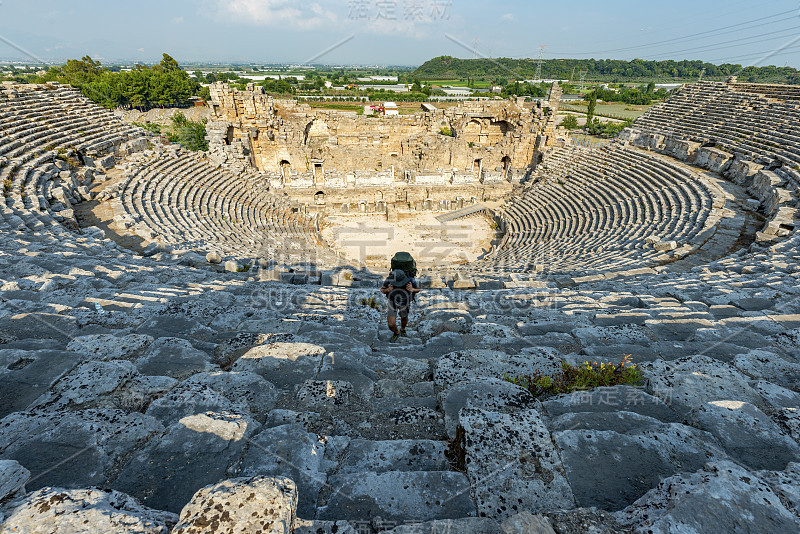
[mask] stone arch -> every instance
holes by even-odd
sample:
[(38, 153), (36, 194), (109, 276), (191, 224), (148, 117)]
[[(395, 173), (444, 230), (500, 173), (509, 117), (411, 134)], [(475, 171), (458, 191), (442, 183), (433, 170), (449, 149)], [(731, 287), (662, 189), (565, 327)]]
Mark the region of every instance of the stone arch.
[(505, 136), (510, 132), (513, 131), (513, 127), (505, 120), (491, 121), (481, 132), (481, 144), (494, 145), (502, 141)]
[(463, 128), (461, 136), (466, 142), (479, 143), (481, 134), (482, 128), (481, 122), (476, 119), (471, 119)]
[(304, 130), (304, 144), (308, 144), (311, 138), (316, 137), (328, 137), (330, 134), (327, 124), (323, 119), (315, 118), (307, 124)]

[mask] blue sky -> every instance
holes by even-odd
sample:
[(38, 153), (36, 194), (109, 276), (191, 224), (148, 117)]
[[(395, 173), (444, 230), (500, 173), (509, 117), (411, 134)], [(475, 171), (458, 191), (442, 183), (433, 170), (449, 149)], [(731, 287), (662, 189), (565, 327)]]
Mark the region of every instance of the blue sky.
[(439, 54), (470, 58), (476, 45), (479, 57), (536, 57), (541, 45), (546, 45), (544, 58), (582, 57), (632, 59), (701, 59), (705, 61), (800, 67), (800, 7), (797, 0), (756, 2), (751, 0), (705, 1), (672, 0), (668, 2), (624, 1), (601, 1), (421, 0), (314, 0), (303, 2), (288, 0), (131, 0), (124, 2), (109, 0), (1, 0), (0, 13), (0, 59), (23, 59), (25, 55), (2, 41), (8, 40), (43, 60), (60, 60), (88, 55), (107, 60), (155, 61), (164, 50), (180, 61), (254, 62), (273, 63), (314, 61), (324, 63), (416, 65)]

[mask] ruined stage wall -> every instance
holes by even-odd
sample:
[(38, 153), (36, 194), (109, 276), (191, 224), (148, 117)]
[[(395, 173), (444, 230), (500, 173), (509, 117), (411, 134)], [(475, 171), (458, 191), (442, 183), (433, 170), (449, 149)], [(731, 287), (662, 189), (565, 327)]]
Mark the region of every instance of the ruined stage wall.
[[(314, 110), (298, 101), (276, 99), (262, 93), (260, 87), (250, 86), (248, 91), (239, 91), (221, 82), (209, 87), (214, 118), (207, 127), (211, 157), (232, 167), (253, 168), (270, 173), (279, 173), (285, 186), (290, 187), (293, 179), (310, 179), (312, 186), (348, 187), (344, 173), (372, 173), (376, 176), (391, 176), (391, 181), (408, 180), (409, 173), (444, 177), (435, 185), (458, 182), (461, 176), (473, 176), (467, 180), (481, 183), (487, 177), (509, 181), (536, 162), (536, 151), (557, 143), (552, 116), (545, 108), (535, 105), (531, 110), (515, 100), (466, 102), (454, 107), (410, 115), (376, 116), (357, 115), (353, 112)], [(453, 132), (454, 136), (442, 135), (443, 128)]]

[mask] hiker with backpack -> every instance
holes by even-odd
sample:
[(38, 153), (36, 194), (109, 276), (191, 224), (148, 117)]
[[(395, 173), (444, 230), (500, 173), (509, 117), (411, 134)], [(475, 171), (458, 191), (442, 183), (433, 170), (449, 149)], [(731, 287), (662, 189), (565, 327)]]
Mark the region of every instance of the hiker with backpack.
[[(382, 285), (381, 292), (389, 297), (387, 319), (389, 329), (393, 334), (390, 340), (393, 344), (400, 337), (407, 337), (406, 330), (411, 302), (416, 294), (421, 290), (415, 277), (417, 272), (415, 260), (408, 253), (402, 252), (397, 254), (392, 258), (391, 265), (392, 271)], [(398, 330), (396, 319), (400, 315), (400, 329)]]

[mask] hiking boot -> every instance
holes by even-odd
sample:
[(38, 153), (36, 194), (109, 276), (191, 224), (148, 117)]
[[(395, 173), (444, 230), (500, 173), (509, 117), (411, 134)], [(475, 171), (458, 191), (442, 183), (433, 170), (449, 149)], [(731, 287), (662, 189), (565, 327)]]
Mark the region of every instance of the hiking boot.
[(400, 336), (406, 338), (404, 337), (408, 337), (406, 330), (401, 330), (400, 332)]
[(389, 341), (392, 343), (396, 343), (398, 340), (400, 336), (400, 334), (393, 334)]

